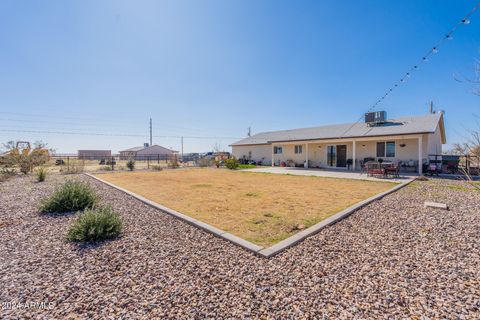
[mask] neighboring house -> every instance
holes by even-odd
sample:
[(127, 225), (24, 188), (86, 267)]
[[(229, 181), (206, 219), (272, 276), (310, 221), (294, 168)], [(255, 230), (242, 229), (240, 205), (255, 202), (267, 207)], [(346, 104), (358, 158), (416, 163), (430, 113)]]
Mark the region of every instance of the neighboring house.
[(386, 112), (375, 112), (384, 116), (383, 121), (373, 122), (369, 117), (368, 121), (348, 124), (330, 125), (307, 128), (259, 133), (236, 142), (231, 145), (233, 155), (237, 158), (242, 158), (274, 166), (284, 163), (291, 163), (307, 167), (336, 168), (347, 168), (347, 164), (353, 164), (350, 169), (358, 170), (363, 162), (370, 158), (388, 160), (395, 162), (402, 162), (403, 166), (410, 167), (422, 174), (422, 164), (428, 161), (430, 155), (442, 155), (442, 144), (446, 143), (444, 123), (442, 112), (419, 116), (404, 117), (390, 120), (386, 120)]
[(78, 159), (93, 160), (100, 160), (104, 159), (111, 158), (112, 154), (111, 155), (111, 150), (78, 150)]
[(172, 155), (177, 154), (178, 152), (158, 145), (154, 145), (150, 146), (146, 145), (141, 147), (136, 147), (120, 151), (120, 159), (122, 160), (137, 159), (135, 160), (156, 159), (165, 159)]

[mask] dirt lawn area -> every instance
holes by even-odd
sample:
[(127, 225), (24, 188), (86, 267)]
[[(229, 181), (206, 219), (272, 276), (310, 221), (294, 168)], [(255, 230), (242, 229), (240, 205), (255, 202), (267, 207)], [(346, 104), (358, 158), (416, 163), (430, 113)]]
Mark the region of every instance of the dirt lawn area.
[(300, 176), (232, 171), (221, 169), (194, 169), (168, 170), (157, 172), (125, 172), (97, 174), (99, 178), (131, 191), (151, 200), (262, 246), (269, 246), (292, 235), (302, 229), (309, 227), (350, 206), (365, 199), (394, 187), (393, 183), (305, 176)]

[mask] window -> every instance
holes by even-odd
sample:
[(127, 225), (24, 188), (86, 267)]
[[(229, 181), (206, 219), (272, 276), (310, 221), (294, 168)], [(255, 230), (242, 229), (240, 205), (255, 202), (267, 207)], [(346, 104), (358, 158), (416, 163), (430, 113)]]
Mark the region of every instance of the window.
[(331, 145), (327, 147), (327, 165), (330, 166), (336, 166), (336, 147), (335, 145)]
[(395, 157), (395, 142), (393, 141), (390, 141), (386, 142), (377, 142), (377, 157)]
[(395, 157), (395, 142), (393, 141), (389, 142), (386, 142), (386, 157)]
[(385, 157), (385, 142), (377, 142), (377, 149), (376, 156), (379, 157)]
[(283, 150), (282, 151), (282, 147), (276, 146), (274, 146), (274, 154), (282, 154)]
[(302, 154), (303, 148), (303, 146), (301, 145), (295, 145), (294, 148), (295, 149), (294, 152), (296, 154)]

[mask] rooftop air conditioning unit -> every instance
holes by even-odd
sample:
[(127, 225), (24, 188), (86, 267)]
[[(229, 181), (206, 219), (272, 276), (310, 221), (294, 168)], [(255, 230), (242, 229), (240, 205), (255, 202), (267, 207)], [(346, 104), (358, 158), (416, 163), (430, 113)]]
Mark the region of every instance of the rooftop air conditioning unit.
[(378, 111), (376, 112), (370, 112), (365, 114), (365, 123), (367, 123), (369, 125), (374, 125), (384, 123), (388, 120), (387, 119), (386, 111)]

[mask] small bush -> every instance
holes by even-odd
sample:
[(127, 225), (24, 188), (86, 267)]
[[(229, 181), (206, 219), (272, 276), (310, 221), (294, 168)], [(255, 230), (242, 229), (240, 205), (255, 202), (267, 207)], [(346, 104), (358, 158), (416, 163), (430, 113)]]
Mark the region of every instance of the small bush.
[(206, 157), (203, 158), (199, 159), (198, 158), (197, 162), (200, 167), (209, 167), (213, 166), (214, 162), (214, 159)]
[(164, 169), (159, 165), (152, 165), (150, 166), (152, 170), (158, 171), (162, 171)]
[(59, 213), (83, 210), (87, 208), (92, 208), (98, 200), (97, 196), (92, 188), (86, 183), (78, 181), (68, 180), (61, 187), (57, 188), (51, 196), (43, 200), (40, 207), (40, 211), (46, 213), (58, 212)]
[(226, 160), (225, 163), (226, 167), (229, 169), (233, 170), (238, 168), (239, 166), (238, 160), (234, 157), (231, 158)]
[(110, 166), (102, 166), (98, 169), (100, 170), (105, 171), (112, 171), (112, 167)]
[(133, 160), (129, 160), (126, 165), (129, 170), (132, 171), (134, 170), (135, 166), (135, 161)]
[(174, 156), (170, 161), (168, 165), (169, 168), (178, 168), (179, 166), (179, 164), (176, 156)]
[(39, 167), (36, 171), (36, 178), (37, 182), (41, 182), (45, 181), (47, 173), (47, 170), (43, 167)]
[(116, 238), (120, 233), (122, 229), (122, 221), (120, 215), (114, 212), (111, 206), (106, 206), (94, 209), (88, 209), (81, 213), (75, 221), (71, 225), (67, 233), (67, 238), (69, 241), (80, 242), (93, 242)]
[(12, 176), (16, 175), (16, 169), (14, 168), (9, 167), (5, 166), (5, 167), (0, 168), (0, 174), (5, 175)]
[(82, 160), (77, 160), (71, 159), (63, 166), (62, 167), (60, 171), (61, 172), (65, 174), (75, 174), (82, 173), (84, 170), (84, 161)]

